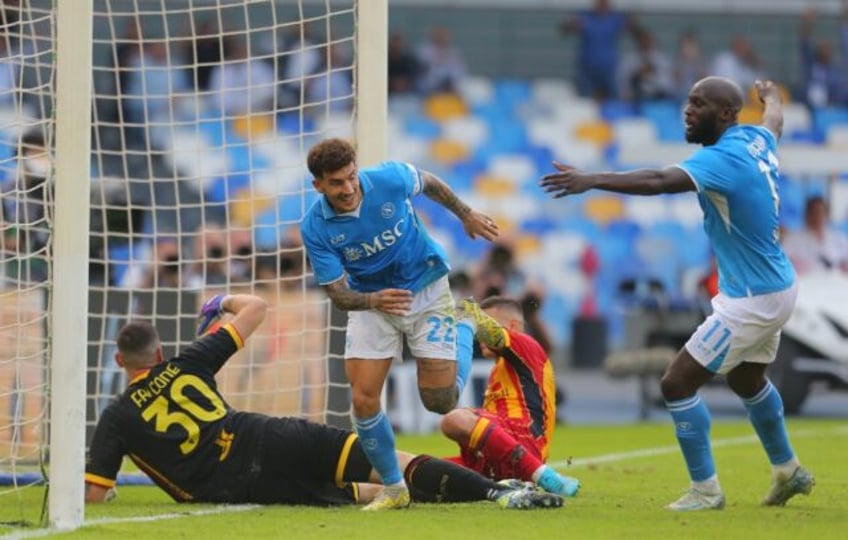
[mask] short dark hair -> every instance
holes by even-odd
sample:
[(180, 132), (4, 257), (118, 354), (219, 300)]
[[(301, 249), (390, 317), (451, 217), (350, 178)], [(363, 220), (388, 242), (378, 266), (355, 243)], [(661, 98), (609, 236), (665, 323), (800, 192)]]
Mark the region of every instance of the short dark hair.
[(153, 325), (146, 321), (136, 320), (128, 323), (119, 331), (116, 340), (117, 347), (120, 353), (124, 356), (126, 361), (133, 367), (145, 367), (137, 364), (144, 364), (145, 359), (155, 353), (156, 349), (159, 345), (159, 336), (157, 331)]
[(505, 296), (496, 295), (494, 296), (490, 296), (484, 299), (480, 304), (480, 309), (487, 309), (495, 307), (505, 307), (513, 309), (517, 311), (517, 313), (522, 314), (523, 312), (521, 304), (517, 299)]
[(351, 163), (356, 161), (356, 152), (353, 146), (346, 140), (339, 138), (329, 138), (317, 144), (310, 149), (307, 159), (307, 166), (311, 174), (316, 178), (321, 178), (326, 173), (336, 171), (345, 167)]

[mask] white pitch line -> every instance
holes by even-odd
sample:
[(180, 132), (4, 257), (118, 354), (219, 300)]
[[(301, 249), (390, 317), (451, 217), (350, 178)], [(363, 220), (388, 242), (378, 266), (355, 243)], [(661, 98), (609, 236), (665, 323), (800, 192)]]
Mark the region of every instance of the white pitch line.
[[(78, 530), (91, 526), (107, 524), (153, 522), (163, 520), (238, 512), (251, 510), (260, 507), (260, 505), (223, 505), (209, 509), (145, 516), (113, 517), (98, 518), (85, 521)], [(13, 540), (44, 537), (70, 531), (45, 528), (28, 531), (21, 531), (0, 537), (3, 540)]]
[[(656, 456), (680, 452), (679, 445), (668, 445), (659, 447), (647, 448), (624, 452), (602, 454), (597, 456), (570, 460), (562, 460), (548, 463), (555, 469), (564, 469), (576, 467), (584, 467), (597, 464), (615, 462), (635, 458)], [(712, 448), (732, 446), (755, 443), (759, 443), (759, 439), (754, 435), (743, 436), (711, 440)], [(817, 430), (803, 430), (790, 432), (790, 439), (832, 434), (837, 435), (848, 435), (848, 427), (843, 426), (834, 429), (825, 431)]]

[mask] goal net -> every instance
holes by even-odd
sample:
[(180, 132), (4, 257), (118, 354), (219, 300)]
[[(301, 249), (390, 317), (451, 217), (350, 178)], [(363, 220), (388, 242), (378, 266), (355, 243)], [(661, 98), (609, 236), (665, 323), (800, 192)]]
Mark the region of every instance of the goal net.
[(100, 411), (127, 385), (123, 372), (114, 364), (114, 339), (121, 326), (132, 318), (150, 319), (160, 332), (167, 357), (194, 339), (199, 304), (213, 294), (249, 292), (267, 298), (270, 308), (266, 322), (218, 375), (219, 389), (234, 408), (342, 424), (350, 421), (346, 384), (331, 326), (329, 303), (312, 278), (299, 236), (299, 221), (316, 198), (304, 160), (311, 145), (328, 135), (356, 139), (365, 161), (382, 158), (380, 116), (372, 124), (375, 144), (357, 136), (357, 113), (386, 108), (380, 91), (374, 92), (370, 103), (362, 101), (362, 91), (382, 77), (359, 84), (360, 33), (366, 20), (356, 0), (93, 0), (92, 72), (54, 75), (56, 58), (66, 53), (55, 28), (57, 2), (30, 0), (4, 9), (0, 41), (0, 171), (2, 206), (0, 257), (0, 501), (41, 478), (49, 429), (50, 367), (59, 352), (51, 348), (50, 300), (63, 283), (53, 270), (53, 205), (54, 156), (52, 135), (56, 126), (54, 77), (93, 78), (89, 209), (78, 209), (90, 216), (87, 301), (86, 367), (85, 441), (89, 440)]

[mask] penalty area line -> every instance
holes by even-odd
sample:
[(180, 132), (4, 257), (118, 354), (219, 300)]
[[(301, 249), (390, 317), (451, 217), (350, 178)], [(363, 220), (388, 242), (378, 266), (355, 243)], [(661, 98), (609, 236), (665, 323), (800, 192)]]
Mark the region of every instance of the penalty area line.
[[(591, 457), (557, 461), (548, 463), (553, 469), (562, 470), (577, 467), (585, 467), (605, 463), (617, 462), (635, 458), (650, 457), (681, 452), (678, 445), (668, 445), (621, 452), (603, 454)], [(760, 442), (756, 435), (746, 435), (737, 437), (714, 439), (711, 443), (712, 447), (716, 448), (749, 444)], [(848, 427), (843, 426), (832, 430), (802, 430), (790, 432), (790, 438), (802, 438), (825, 435), (848, 435)]]
[[(155, 515), (143, 516), (109, 517), (98, 518), (87, 520), (76, 530), (80, 530), (92, 526), (111, 524), (134, 523), (152, 522), (173, 519), (221, 514), (254, 510), (262, 505), (248, 504), (246, 505), (223, 505), (212, 508), (192, 511), (168, 513)], [(52, 535), (70, 532), (69, 530), (61, 529), (46, 528), (28, 531), (19, 531), (0, 537), (3, 540), (12, 540), (45, 537)]]

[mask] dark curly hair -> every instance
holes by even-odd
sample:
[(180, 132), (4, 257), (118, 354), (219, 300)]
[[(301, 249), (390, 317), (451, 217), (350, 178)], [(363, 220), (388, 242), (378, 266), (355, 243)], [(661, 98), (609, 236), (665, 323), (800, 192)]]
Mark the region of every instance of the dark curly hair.
[(356, 161), (356, 152), (354, 148), (348, 141), (338, 138), (329, 138), (317, 144), (310, 149), (307, 160), (307, 165), (310, 173), (316, 178), (321, 178), (327, 173), (337, 171)]

